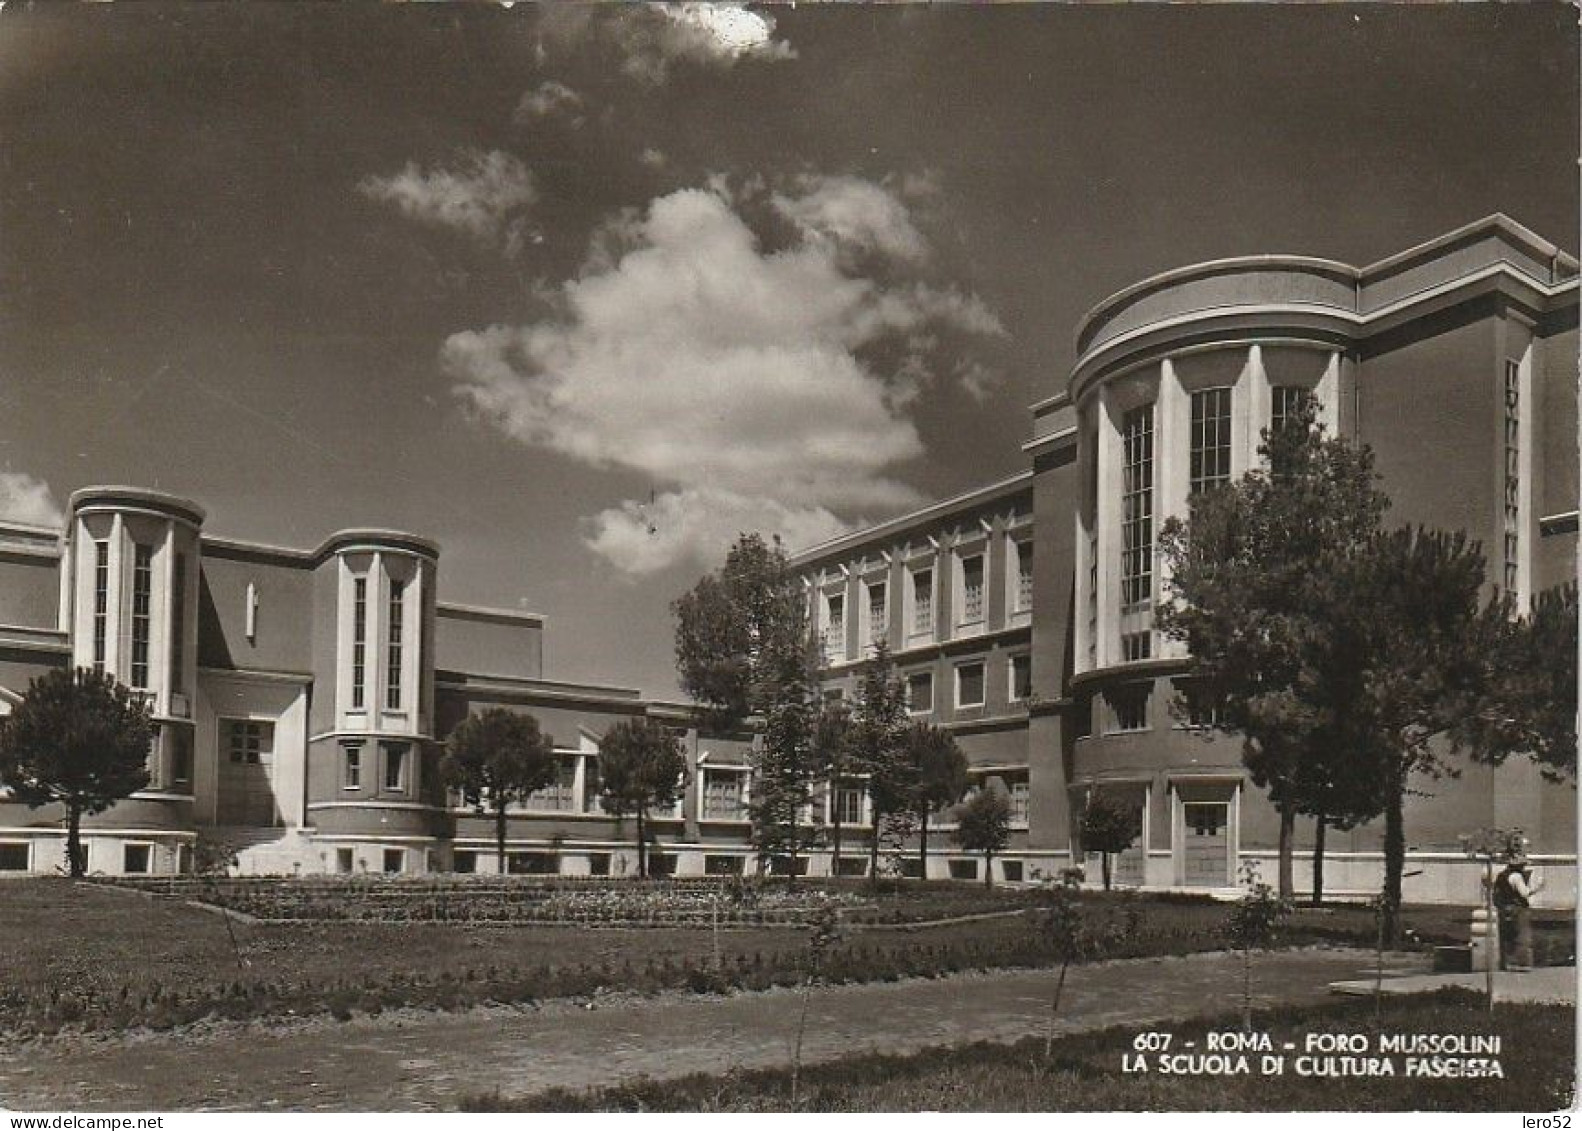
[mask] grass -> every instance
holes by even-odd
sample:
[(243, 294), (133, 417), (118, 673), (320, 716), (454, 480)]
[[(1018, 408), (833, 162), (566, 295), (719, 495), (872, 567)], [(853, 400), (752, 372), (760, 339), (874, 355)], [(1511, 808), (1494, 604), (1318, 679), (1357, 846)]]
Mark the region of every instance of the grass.
[[(1491, 1015), (1477, 996), (1453, 991), (1387, 1002), (1379, 1028), (1392, 1033), (1497, 1033), (1502, 1037), (1504, 1079), (1331, 1078), (1296, 1075), (1292, 1053), (1284, 1076), (1203, 1076), (1122, 1074), (1120, 1065), (1141, 1027), (1122, 1028), (1058, 1038), (1048, 1061), (1037, 1038), (1007, 1046), (985, 1043), (901, 1057), (871, 1054), (802, 1069), (799, 1110), (821, 1112), (948, 1111), (1378, 1111), (1419, 1110), (1540, 1112), (1567, 1108), (1571, 1103), (1575, 1048), (1575, 1010), (1567, 1006), (1501, 1005)], [(790, 1071), (775, 1069), (634, 1083), (590, 1093), (556, 1090), (515, 1098), (493, 1094), (470, 1097), (461, 1105), (467, 1111), (640, 1112), (789, 1112)], [(1349, 1000), (1314, 1008), (1268, 1010), (1255, 1015), (1254, 1031), (1267, 1031), (1276, 1043), (1302, 1041), (1309, 1032), (1372, 1033), (1375, 1023), (1371, 1001)], [(1238, 1020), (1157, 1026), (1174, 1032), (1176, 1042), (1202, 1041), (1206, 1031), (1236, 1029)], [(1394, 1057), (1397, 1073), (1404, 1069), (1404, 1057)]]
[[(698, 927), (588, 929), (546, 925), (479, 926), (453, 922), (228, 923), (221, 914), (173, 900), (53, 878), (7, 882), (1, 890), (0, 1039), (88, 1030), (171, 1029), (213, 1016), (238, 1020), (327, 1013), (341, 1019), (403, 1007), (445, 1010), (594, 994), (598, 989), (721, 991), (795, 984), (802, 977), (807, 931), (791, 926), (747, 926), (718, 933)], [(983, 968), (1044, 966), (1052, 959), (1020, 916), (924, 927), (894, 925), (851, 928), (826, 958), (822, 975), (831, 982), (887, 981)], [(1093, 892), (1082, 897), (1097, 958), (1140, 957), (1223, 949), (1226, 906), (1205, 900)], [(1368, 945), (1374, 924), (1366, 908), (1297, 912), (1282, 936), (1283, 945), (1333, 942)], [(971, 906), (965, 884), (881, 895), (898, 920)], [(1458, 936), (1456, 909), (1410, 909), (1407, 917), (1427, 941)], [(1007, 902), (1032, 897), (1007, 893)]]

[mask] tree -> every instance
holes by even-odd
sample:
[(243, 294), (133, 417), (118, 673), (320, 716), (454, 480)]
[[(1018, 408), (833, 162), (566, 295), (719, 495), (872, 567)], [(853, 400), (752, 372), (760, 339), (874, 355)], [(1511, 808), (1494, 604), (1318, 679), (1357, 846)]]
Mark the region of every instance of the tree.
[(601, 803), (606, 812), (619, 819), (629, 814), (635, 815), (640, 877), (648, 877), (648, 860), (646, 826), (649, 810), (673, 805), (681, 796), (686, 765), (680, 743), (668, 729), (654, 719), (625, 720), (608, 730), (600, 743)]
[(1083, 811), (1080, 827), (1080, 842), (1085, 851), (1100, 852), (1104, 890), (1111, 890), (1111, 854), (1126, 851), (1141, 835), (1141, 815), (1139, 810), (1108, 794), (1100, 792), (1090, 796)]
[(816, 748), (818, 717), (810, 660), (787, 648), (775, 648), (768, 660), (777, 666), (766, 673), (775, 688), (767, 698), (762, 739), (755, 755), (752, 802), (749, 806), (752, 839), (761, 862), (782, 854), (788, 858), (790, 879), (794, 884), (799, 856), (817, 842), (816, 830), (801, 819), (813, 796), (813, 784), (820, 772), (819, 752)]
[(1160, 548), (1168, 569), (1170, 596), (1158, 613), (1159, 630), (1189, 647), (1194, 681), (1217, 697), (1218, 729), (1243, 737), (1243, 760), (1255, 784), (1266, 789), (1280, 816), (1278, 885), (1283, 898), (1293, 889), (1292, 857), (1296, 816), (1305, 811), (1326, 820), (1325, 798), (1311, 796), (1304, 787), (1345, 777), (1324, 772), (1324, 760), (1335, 756), (1334, 733), (1345, 706), (1318, 675), (1336, 670), (1328, 665), (1328, 629), (1335, 601), (1345, 599), (1333, 579), (1376, 537), (1388, 499), (1379, 491), (1370, 450), (1324, 434), (1314, 398), (1305, 395), (1283, 428), (1265, 431), (1259, 451), (1267, 460), (1237, 482), (1192, 496), (1187, 520), (1172, 517), (1161, 527)]
[(928, 825), (931, 814), (954, 805), (966, 794), (970, 785), (967, 759), (949, 732), (925, 723), (917, 723), (905, 730), (902, 741), (902, 755), (914, 778), (910, 808), (918, 823), (920, 877), (927, 878)]
[(1250, 1032), (1252, 1028), (1252, 1000), (1251, 985), (1252, 953), (1254, 949), (1268, 950), (1276, 939), (1280, 923), (1291, 911), (1290, 903), (1275, 894), (1272, 888), (1260, 880), (1257, 862), (1249, 860), (1240, 866), (1244, 893), (1231, 907), (1225, 928), (1234, 946), (1241, 952), (1243, 971), (1242, 1003), (1243, 1007), (1243, 1029)]
[(821, 777), (827, 784), (830, 795), (830, 834), (832, 875), (838, 875), (841, 856), (843, 820), (840, 805), (840, 792), (848, 772), (851, 719), (850, 709), (843, 699), (821, 701), (815, 721), (813, 755)]
[(897, 675), (886, 643), (880, 640), (864, 669), (850, 728), (850, 758), (853, 772), (865, 775), (871, 814), (870, 875), (877, 884), (881, 831), (888, 825), (892, 834), (906, 825), (916, 776), (904, 757), (903, 741), (907, 726), (906, 685)]
[(758, 534), (742, 534), (730, 549), (721, 570), (707, 575), (671, 605), (677, 622), (676, 659), (683, 689), (708, 711), (712, 725), (727, 732), (741, 729), (751, 715), (765, 713), (784, 674), (786, 655), (805, 655), (809, 636), (805, 592), (778, 538), (768, 543)]
[(1010, 837), (1011, 806), (1004, 794), (986, 785), (975, 792), (956, 809), (957, 825), (952, 837), (960, 847), (969, 852), (982, 852), (985, 863), (985, 886), (992, 886), (992, 859), (1007, 847)]
[(86, 872), (86, 857), (81, 844), (80, 827), (83, 815), (95, 815), (150, 783), (147, 762), (155, 731), (146, 706), (132, 691), (107, 674), (80, 668), (55, 670), (31, 680), (26, 694), (0, 729), (0, 784), (10, 787), (16, 799), (34, 809), (49, 804), (63, 804), (67, 814), (66, 860), (71, 877), (81, 877)]
[(464, 804), (471, 805), (478, 814), (493, 814), (498, 873), (507, 872), (506, 842), (508, 805), (524, 801), (528, 795), (555, 782), (559, 767), (552, 738), (542, 732), (536, 717), (495, 707), (465, 718), (449, 735), (440, 768), (441, 780), (460, 793)]
[(1482, 760), (1497, 764), (1513, 754), (1526, 754), (1536, 762), (1547, 779), (1576, 782), (1578, 685), (1577, 654), (1578, 628), (1578, 589), (1574, 582), (1540, 593), (1529, 613), (1519, 618), (1503, 619), (1494, 636), (1495, 644), (1484, 653), (1484, 688), (1474, 707), (1452, 735), (1456, 742)]
[(1485, 691), (1484, 653), (1494, 646), (1504, 620), (1504, 600), (1481, 603), (1485, 563), (1480, 547), (1462, 534), (1409, 528), (1376, 538), (1336, 582), (1345, 599), (1331, 601), (1333, 650), (1329, 663), (1354, 685), (1343, 733), (1349, 734), (1348, 749), (1368, 766), (1369, 778), (1382, 784), (1385, 872), (1381, 903), (1386, 942), (1399, 941), (1401, 892), (1405, 854), (1404, 801), (1413, 774), (1435, 778), (1459, 772), (1447, 761), (1454, 744), (1443, 739), (1463, 727)]

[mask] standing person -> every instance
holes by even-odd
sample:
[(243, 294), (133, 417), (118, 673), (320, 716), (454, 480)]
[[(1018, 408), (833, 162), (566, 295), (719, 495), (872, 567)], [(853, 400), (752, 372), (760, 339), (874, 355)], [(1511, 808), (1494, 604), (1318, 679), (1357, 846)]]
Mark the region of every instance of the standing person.
[(1532, 899), (1542, 887), (1542, 881), (1535, 876), (1524, 849), (1518, 847), (1511, 853), (1506, 866), (1495, 880), (1494, 901), (1498, 912), (1502, 968), (1520, 970), (1530, 969), (1533, 961), (1532, 931), (1530, 909)]

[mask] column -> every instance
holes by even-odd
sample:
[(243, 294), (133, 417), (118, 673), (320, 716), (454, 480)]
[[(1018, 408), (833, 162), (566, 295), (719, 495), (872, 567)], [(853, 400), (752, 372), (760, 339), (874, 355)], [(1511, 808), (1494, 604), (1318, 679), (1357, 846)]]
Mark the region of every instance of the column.
[[(1166, 519), (1172, 516), (1186, 517), (1189, 512), (1190, 449), (1191, 441), (1191, 401), (1169, 359), (1162, 362), (1155, 413), (1154, 452), (1155, 456), (1154, 581), (1154, 608), (1169, 597), (1169, 569), (1164, 557), (1157, 550), (1159, 533)], [(1153, 632), (1153, 652), (1155, 656), (1185, 656), (1185, 646)]]
[(1328, 363), (1314, 392), (1319, 401), (1319, 421), (1324, 427), (1326, 437), (1334, 438), (1340, 435), (1341, 382), (1340, 378), (1341, 356), (1339, 350), (1330, 354)]
[(175, 521), (167, 518), (161, 554), (162, 558), (162, 599), (159, 603), (161, 614), (158, 618), (151, 617), (151, 637), (153, 633), (152, 625), (159, 625), (158, 640), (161, 645), (158, 650), (158, 707), (166, 714), (173, 714), (172, 694), (179, 689), (172, 688), (173, 664), (173, 650), (181, 646), (181, 642), (175, 639), (174, 592), (174, 564), (176, 552)]
[(129, 624), (123, 630), (122, 621), (122, 595), (125, 588), (123, 541), (125, 536), (123, 516), (118, 512), (113, 515), (108, 548), (107, 608), (105, 641), (106, 645), (105, 668), (119, 679), (128, 675), (121, 661), (129, 649)]
[(1098, 571), (1096, 665), (1101, 668), (1118, 660), (1120, 554), (1121, 550), (1119, 501), (1121, 487), (1120, 442), (1113, 414), (1112, 400), (1108, 388), (1101, 390), (1094, 434), (1097, 447), (1097, 474), (1095, 508), (1098, 536), (1097, 554), (1099, 566)]
[(1272, 404), (1268, 378), (1263, 365), (1261, 347), (1255, 344), (1249, 348), (1247, 360), (1232, 396), (1232, 432), (1234, 439), (1231, 454), (1231, 474), (1233, 480), (1239, 479), (1259, 460), (1258, 449), (1262, 441), (1262, 432), (1270, 423)]
[(586, 774), (587, 754), (576, 754), (574, 765), (574, 778), (572, 788), (572, 797), (573, 811), (577, 813), (587, 812), (586, 793)]

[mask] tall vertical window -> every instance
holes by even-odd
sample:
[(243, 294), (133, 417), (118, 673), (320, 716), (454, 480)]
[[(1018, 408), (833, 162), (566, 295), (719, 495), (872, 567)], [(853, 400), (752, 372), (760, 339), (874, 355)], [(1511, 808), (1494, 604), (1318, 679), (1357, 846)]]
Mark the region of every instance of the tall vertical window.
[(131, 623), (131, 684), (134, 688), (143, 689), (149, 686), (150, 617), (152, 582), (152, 546), (135, 544), (133, 584), (133, 601)]
[(1193, 392), (1191, 400), (1190, 470), (1189, 489), (1193, 494), (1227, 483), (1230, 478), (1231, 438), (1231, 390), (1226, 387)]
[(1504, 516), (1503, 526), (1504, 544), (1503, 577), (1505, 590), (1513, 592), (1518, 588), (1521, 544), (1520, 527), (1522, 517), (1520, 511), (1520, 369), (1518, 361), (1507, 359), (1505, 367), (1504, 427), (1505, 437)]
[(869, 640), (876, 643), (885, 638), (887, 634), (888, 620), (887, 586), (884, 581), (869, 583), (867, 587), (868, 605), (868, 626)]
[(1271, 433), (1279, 432), (1289, 422), (1299, 418), (1304, 401), (1311, 395), (1307, 390), (1299, 386), (1272, 386), (1271, 391), (1271, 412), (1270, 429)]
[(825, 596), (825, 626), (823, 636), (823, 641), (827, 657), (833, 659), (844, 657), (845, 651), (844, 594), (832, 593)]
[(170, 599), (172, 603), (170, 656), (171, 660), (171, 693), (181, 693), (185, 685), (185, 647), (185, 615), (186, 557), (177, 553), (173, 562)]
[(1151, 595), (1153, 540), (1153, 405), (1149, 404), (1126, 412), (1123, 417), (1121, 430), (1122, 452), (1122, 561), (1121, 580), (1123, 605), (1134, 605), (1148, 600)]
[(913, 618), (912, 631), (916, 634), (932, 633), (934, 625), (934, 605), (933, 601), (934, 575), (932, 569), (919, 569), (911, 574), (913, 597)]
[(108, 558), (109, 546), (107, 541), (95, 541), (95, 565), (93, 631), (93, 667), (96, 673), (103, 674), (106, 664), (109, 573)]
[(1015, 543), (1016, 575), (1014, 611), (1023, 612), (1032, 609), (1033, 597), (1033, 558), (1034, 546), (1031, 540)]
[(405, 583), (400, 580), (392, 580), (390, 584), (387, 644), (387, 670), (386, 707), (390, 710), (399, 710), (402, 704), (402, 667), (404, 599)]
[(367, 579), (363, 577), (354, 578), (352, 673), (351, 693), (353, 710), (364, 708), (366, 673), (367, 589)]
[(962, 587), (963, 602), (961, 616), (962, 622), (972, 622), (981, 621), (984, 617), (984, 562), (981, 554), (961, 559)]

